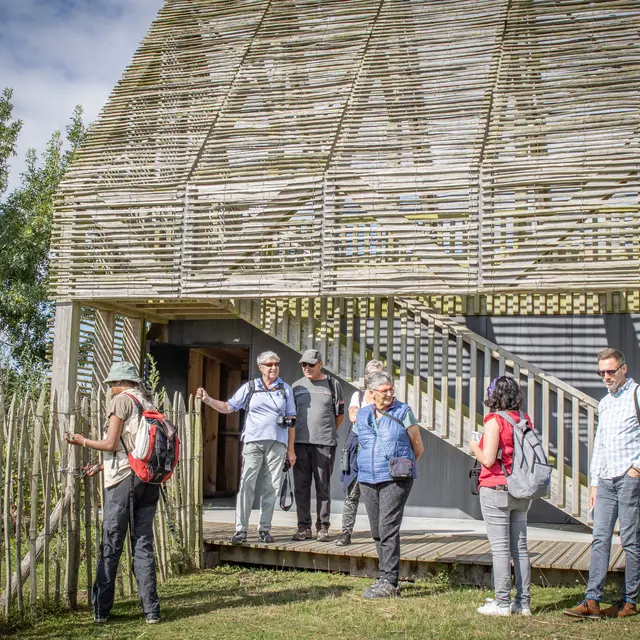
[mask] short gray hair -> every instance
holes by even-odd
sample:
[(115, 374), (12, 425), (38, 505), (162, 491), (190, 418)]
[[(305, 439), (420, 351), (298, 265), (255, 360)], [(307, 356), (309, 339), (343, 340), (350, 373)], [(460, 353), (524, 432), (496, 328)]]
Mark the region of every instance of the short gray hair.
[(382, 361), (373, 359), (368, 362), (365, 367), (364, 374), (365, 378), (375, 371), (380, 371), (384, 370), (384, 365)]
[(377, 390), (377, 388), (384, 384), (389, 384), (393, 385), (393, 380), (390, 374), (386, 371), (375, 371), (367, 377), (366, 382), (367, 389), (372, 390)]
[(258, 366), (265, 364), (267, 362), (274, 361), (280, 363), (280, 358), (276, 353), (272, 351), (264, 351), (257, 356), (257, 362)]

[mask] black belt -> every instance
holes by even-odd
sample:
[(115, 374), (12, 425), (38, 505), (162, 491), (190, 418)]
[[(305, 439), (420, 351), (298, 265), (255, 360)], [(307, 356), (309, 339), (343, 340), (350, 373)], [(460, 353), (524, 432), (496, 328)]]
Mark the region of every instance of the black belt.
[(501, 491), (508, 491), (508, 486), (505, 484), (501, 485), (491, 486), (487, 487), (488, 488), (492, 490)]

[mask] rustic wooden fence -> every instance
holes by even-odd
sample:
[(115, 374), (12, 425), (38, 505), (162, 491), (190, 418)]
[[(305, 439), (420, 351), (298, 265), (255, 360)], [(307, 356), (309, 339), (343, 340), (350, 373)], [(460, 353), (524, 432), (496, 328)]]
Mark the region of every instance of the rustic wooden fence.
[[(62, 423), (92, 439), (100, 439), (106, 419), (106, 398), (104, 390), (93, 389), (90, 394), (77, 393), (73, 408), (63, 421), (56, 395), (44, 386), (38, 396), (29, 395), (0, 398), (0, 616), (34, 610), (39, 603), (61, 602), (71, 607), (89, 601), (101, 539), (102, 474), (87, 478), (82, 467), (99, 461), (98, 452), (68, 445), (63, 438)], [(160, 580), (164, 582), (170, 575), (202, 566), (202, 435), (200, 401), (192, 397), (185, 401), (179, 393), (170, 399), (165, 392), (156, 403), (177, 425), (182, 445), (180, 463), (167, 485), (168, 505), (161, 498), (154, 525), (157, 566)], [(134, 593), (134, 578), (131, 567), (131, 543), (128, 535), (115, 591), (120, 597)]]

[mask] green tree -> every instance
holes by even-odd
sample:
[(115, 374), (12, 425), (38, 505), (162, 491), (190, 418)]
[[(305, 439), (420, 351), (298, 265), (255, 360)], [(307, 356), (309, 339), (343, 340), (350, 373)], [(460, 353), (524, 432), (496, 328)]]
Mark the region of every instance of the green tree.
[[(46, 369), (49, 329), (54, 309), (49, 297), (49, 258), (54, 195), (65, 171), (88, 132), (82, 120), (82, 108), (77, 105), (66, 131), (66, 140), (56, 131), (51, 137), (41, 158), (37, 157), (35, 150), (31, 149), (26, 154), (26, 168), (21, 177), (20, 185), (0, 203), (0, 318), (11, 370), (26, 384), (39, 381)], [(4, 175), (5, 186), (8, 175), (7, 160), (15, 148), (21, 122), (11, 122), (11, 91), (5, 90), (0, 108), (0, 167), (0, 181)]]

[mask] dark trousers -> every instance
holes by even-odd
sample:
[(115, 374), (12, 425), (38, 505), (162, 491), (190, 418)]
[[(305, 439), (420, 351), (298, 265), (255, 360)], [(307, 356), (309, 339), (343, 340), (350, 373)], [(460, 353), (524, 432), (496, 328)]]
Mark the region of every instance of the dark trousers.
[[(116, 576), (119, 562), (130, 521), (131, 478), (127, 477), (117, 485), (104, 489), (102, 545), (92, 592), (92, 601), (95, 617), (106, 618), (113, 607)], [(153, 523), (159, 497), (159, 485), (144, 483), (135, 477), (133, 491), (133, 511), (134, 529), (131, 535), (133, 568), (137, 583), (138, 593), (144, 614), (160, 613), (159, 601), (156, 588), (156, 571), (153, 542)]]
[(364, 502), (369, 519), (372, 536), (376, 542), (377, 552), (379, 560), (379, 577), (384, 578), (394, 586), (397, 586), (400, 566), (400, 529), (405, 505), (413, 484), (413, 479), (384, 482), (377, 484), (360, 483), (361, 496)]
[(316, 508), (317, 514), (316, 529), (323, 527), (330, 528), (330, 509), (331, 505), (330, 492), (330, 480), (334, 466), (336, 447), (303, 443), (295, 443), (296, 462), (293, 468), (295, 490), (295, 497), (299, 529), (311, 529), (312, 522), (311, 515), (311, 484), (313, 479), (315, 484), (316, 496)]

